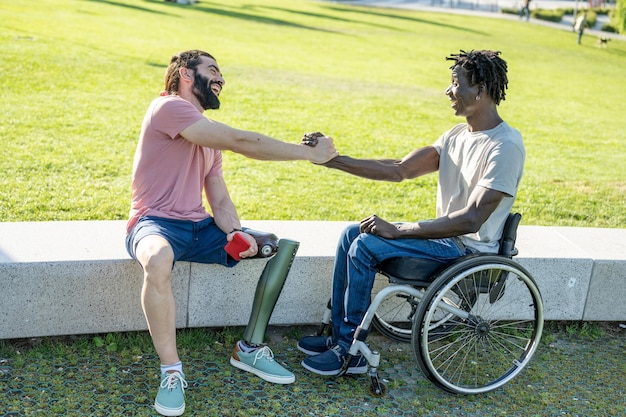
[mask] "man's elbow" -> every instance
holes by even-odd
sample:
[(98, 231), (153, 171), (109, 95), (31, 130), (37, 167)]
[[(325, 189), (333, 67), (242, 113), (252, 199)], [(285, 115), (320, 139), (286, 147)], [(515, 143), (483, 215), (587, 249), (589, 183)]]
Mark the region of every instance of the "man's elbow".
[(478, 232), (486, 220), (482, 216), (478, 216), (473, 214), (469, 214), (464, 216), (462, 226), (465, 234), (474, 233)]
[(473, 222), (468, 226), (468, 230), (470, 230), (466, 233), (477, 233), (480, 229), (482, 225), (482, 223), (477, 222)]
[(394, 171), (390, 176), (387, 181), (399, 183), (408, 178), (402, 174), (402, 173), (398, 171)]

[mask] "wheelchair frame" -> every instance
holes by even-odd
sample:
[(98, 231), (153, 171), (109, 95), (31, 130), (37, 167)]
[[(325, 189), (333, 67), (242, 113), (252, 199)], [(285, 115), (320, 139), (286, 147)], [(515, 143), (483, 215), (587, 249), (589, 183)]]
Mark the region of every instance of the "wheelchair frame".
[[(509, 214), (505, 225), (498, 254), (476, 254), (464, 256), (448, 265), (411, 258), (396, 258), (379, 266), (380, 273), (386, 276), (391, 284), (381, 289), (374, 297), (361, 323), (357, 329), (342, 374), (346, 371), (352, 357), (360, 353), (368, 360), (371, 381), (370, 393), (375, 396), (384, 396), (388, 389), (378, 376), (380, 353), (372, 350), (365, 343), (371, 324), (385, 335), (401, 341), (410, 342), (419, 368), (428, 379), (442, 389), (459, 394), (478, 394), (497, 389), (518, 375), (531, 359), (539, 344), (543, 328), (543, 303), (539, 289), (528, 271), (511, 258), (517, 254), (515, 242), (521, 214)], [(408, 305), (406, 323), (411, 323), (411, 330), (399, 328), (379, 315), (378, 311), (381, 305), (395, 299)], [(330, 321), (327, 314), (318, 335)]]

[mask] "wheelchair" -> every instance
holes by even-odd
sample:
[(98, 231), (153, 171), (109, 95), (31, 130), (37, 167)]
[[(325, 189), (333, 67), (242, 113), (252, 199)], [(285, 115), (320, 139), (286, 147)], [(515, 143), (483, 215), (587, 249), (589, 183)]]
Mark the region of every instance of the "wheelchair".
[[(511, 213), (506, 220), (498, 254), (478, 253), (464, 256), (448, 264), (417, 258), (392, 258), (379, 265), (370, 306), (355, 334), (343, 374), (352, 356), (361, 353), (368, 361), (371, 380), (370, 393), (374, 396), (384, 396), (388, 389), (378, 378), (379, 352), (371, 350), (365, 342), (371, 325), (382, 334), (396, 340), (410, 343), (419, 368), (426, 377), (438, 387), (455, 394), (481, 394), (497, 389), (517, 376), (529, 362), (536, 350), (541, 338), (544, 320), (542, 297), (535, 281), (528, 271), (512, 259), (518, 252), (515, 245), (521, 214)], [(329, 322), (328, 311), (317, 334), (322, 334)]]

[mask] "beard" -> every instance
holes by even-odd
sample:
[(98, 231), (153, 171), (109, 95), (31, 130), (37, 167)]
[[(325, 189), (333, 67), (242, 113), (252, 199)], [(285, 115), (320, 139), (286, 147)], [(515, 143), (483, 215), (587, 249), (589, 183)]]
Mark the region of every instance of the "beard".
[(194, 77), (193, 92), (195, 96), (199, 101), (202, 108), (206, 110), (211, 109), (219, 109), (220, 105), (219, 99), (216, 95), (211, 88), (211, 84), (218, 83), (215, 81), (211, 81), (206, 77), (196, 72)]

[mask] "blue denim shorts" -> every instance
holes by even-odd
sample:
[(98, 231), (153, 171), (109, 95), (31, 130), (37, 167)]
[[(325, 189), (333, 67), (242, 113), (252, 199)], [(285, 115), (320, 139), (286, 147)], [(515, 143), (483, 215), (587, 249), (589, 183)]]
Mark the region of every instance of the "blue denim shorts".
[(140, 240), (149, 235), (158, 235), (167, 240), (174, 252), (174, 261), (185, 261), (209, 264), (218, 264), (229, 267), (235, 266), (238, 262), (228, 256), (224, 248), (227, 242), (226, 234), (218, 227), (212, 217), (199, 221), (180, 220), (150, 216), (139, 219), (126, 238), (126, 250), (132, 258), (136, 259), (135, 249)]

